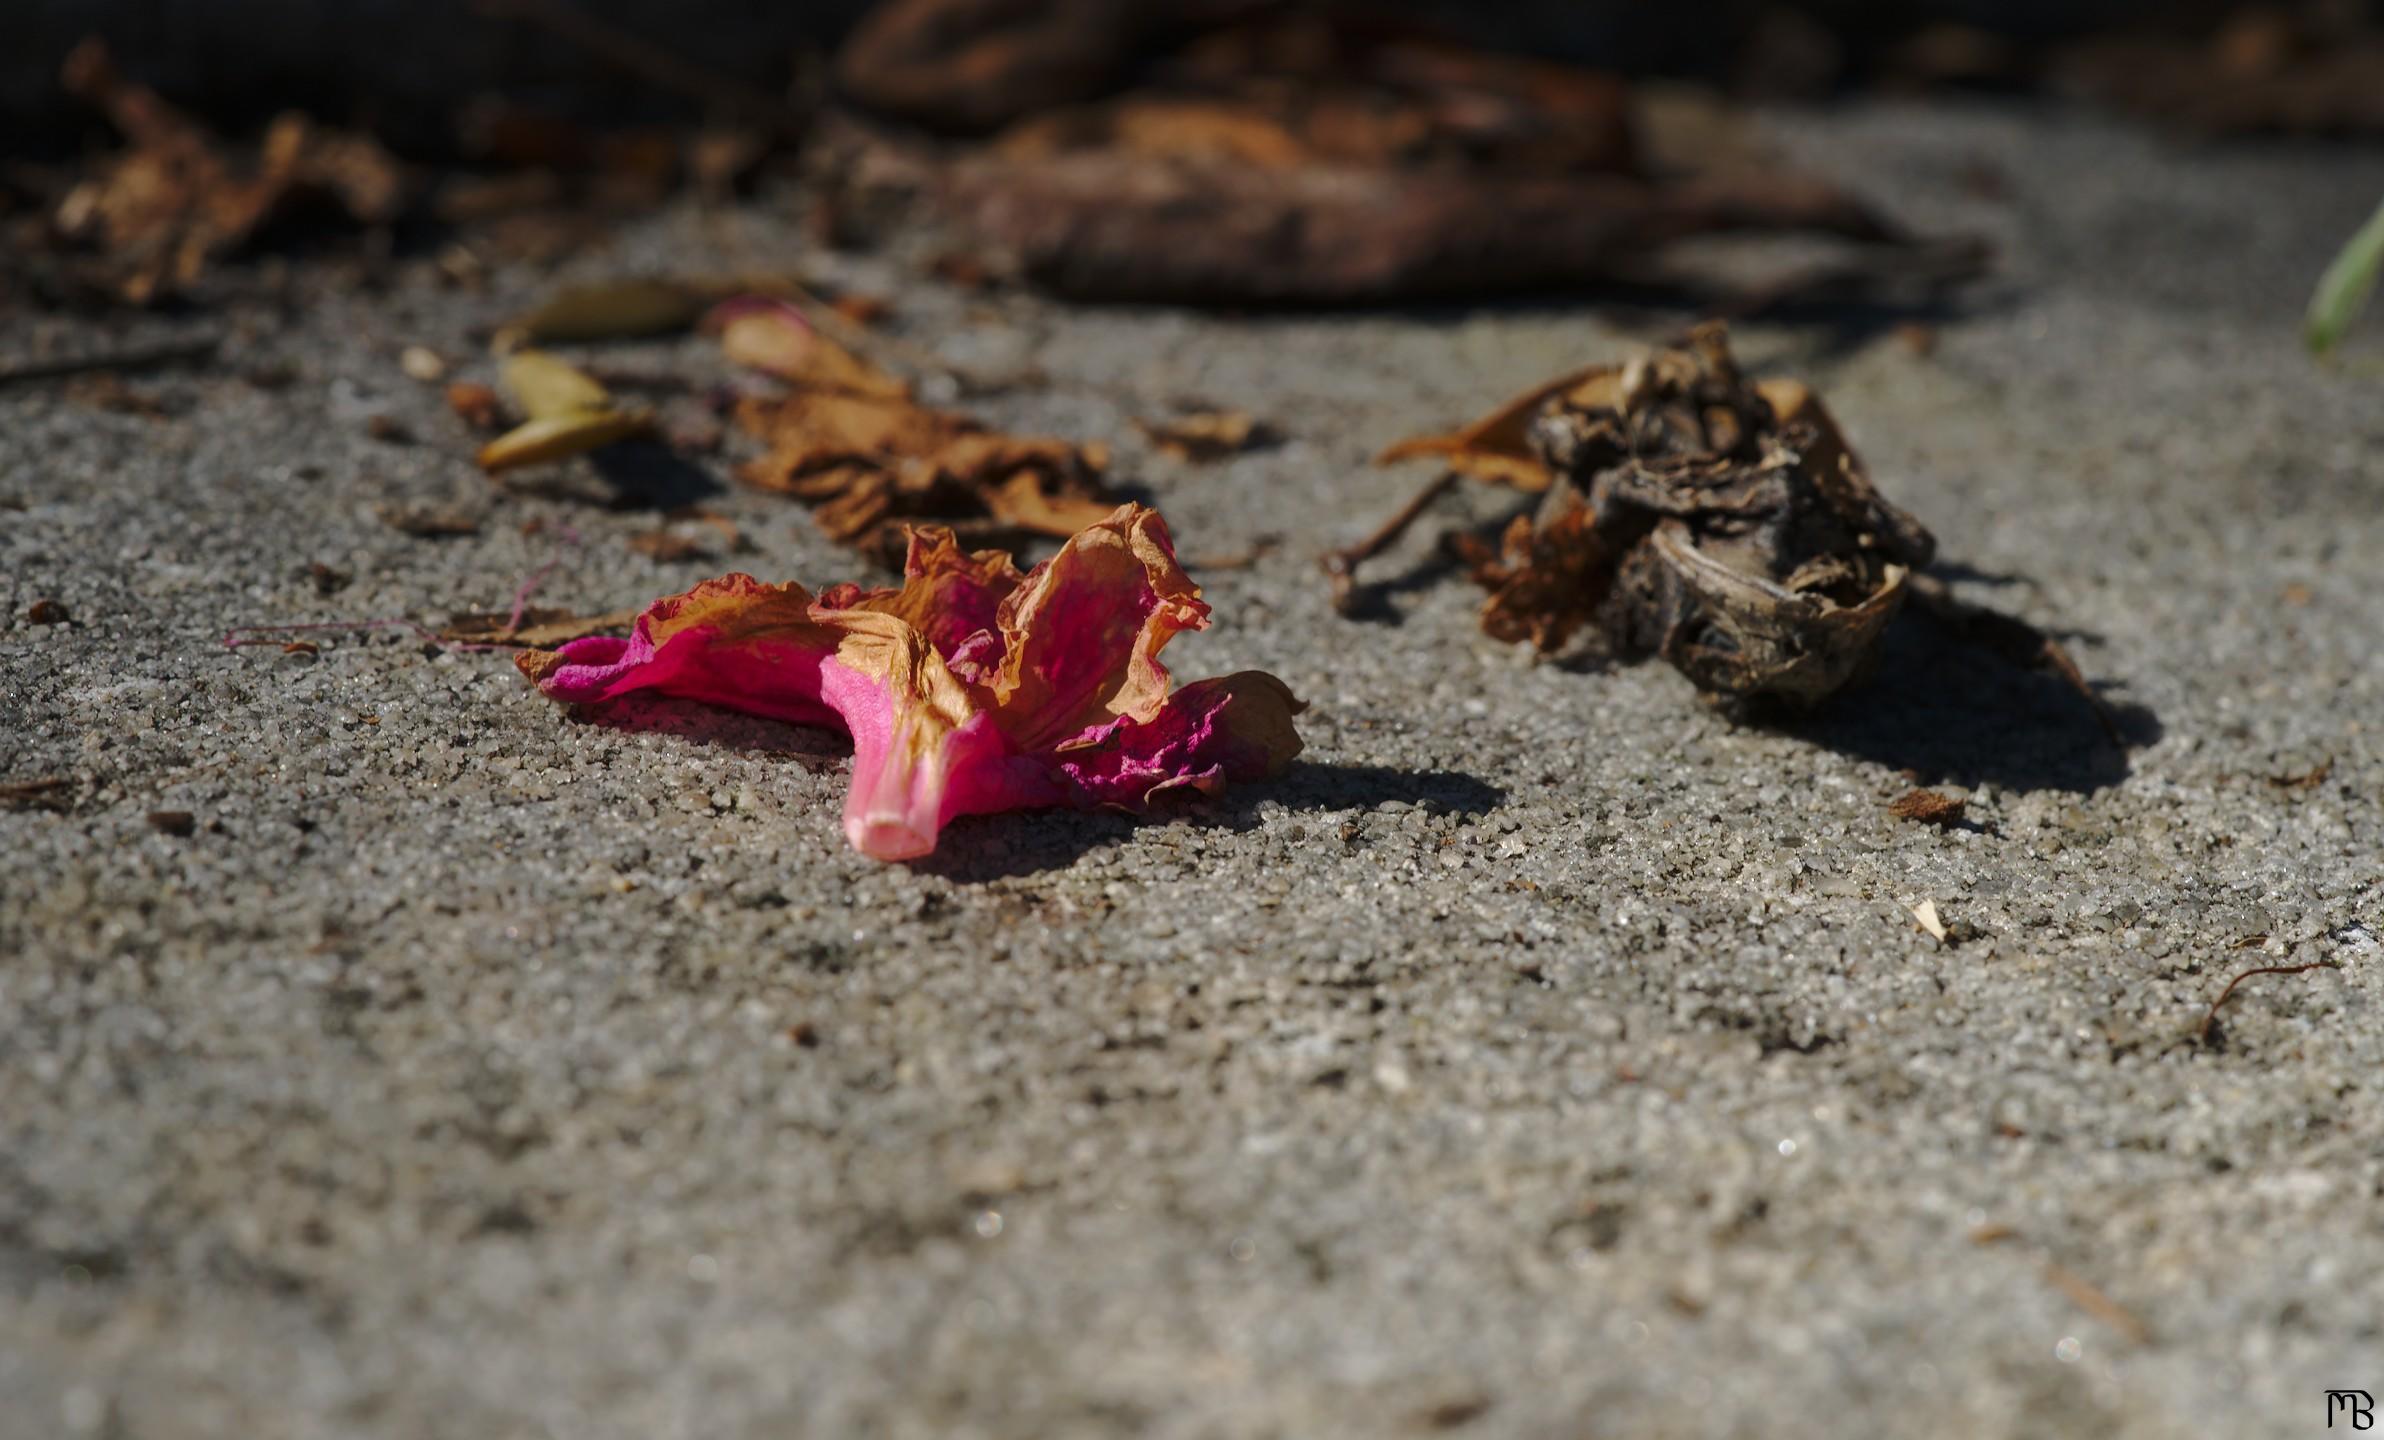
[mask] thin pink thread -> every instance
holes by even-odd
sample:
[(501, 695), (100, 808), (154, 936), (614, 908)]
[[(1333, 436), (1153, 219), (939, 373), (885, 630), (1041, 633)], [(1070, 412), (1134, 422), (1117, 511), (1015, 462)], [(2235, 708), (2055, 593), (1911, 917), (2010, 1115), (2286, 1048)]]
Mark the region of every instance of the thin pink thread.
[[(408, 618), (394, 617), (369, 620), (233, 627), (221, 642), (229, 649), (270, 642), (274, 636), (318, 632), (354, 632), (406, 628), (425, 640), (465, 652), (478, 653), (519, 648), (502, 644), (448, 640), (425, 625)], [(565, 523), (557, 527), (563, 549), (532, 571), (517, 588), (505, 630), (517, 632), (526, 616), (531, 596), (562, 562), (568, 552), (583, 543), (575, 528)]]

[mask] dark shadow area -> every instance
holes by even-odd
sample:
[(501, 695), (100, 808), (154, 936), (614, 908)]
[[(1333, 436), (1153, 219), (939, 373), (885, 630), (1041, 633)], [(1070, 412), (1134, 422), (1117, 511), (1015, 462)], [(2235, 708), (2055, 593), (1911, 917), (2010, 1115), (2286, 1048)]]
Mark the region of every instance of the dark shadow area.
[(1270, 801), (1295, 812), (1367, 809), (1393, 800), (1466, 816), (1486, 813), (1506, 798), (1506, 791), (1470, 775), (1449, 771), (1408, 771), (1387, 767), (1300, 761), (1275, 780), (1235, 786), (1213, 799), (1188, 791), (1180, 798), (1163, 796), (1142, 817), (1114, 811), (1045, 810), (960, 818), (946, 829), (934, 854), (909, 864), (916, 871), (969, 885), (1064, 868), (1096, 847), (1120, 842), (1145, 825), (1184, 823), (1239, 832), (1257, 828), (1259, 806)]
[(728, 710), (694, 701), (634, 692), (603, 704), (569, 707), (573, 720), (629, 734), (666, 734), (701, 746), (733, 749), (798, 763), (815, 773), (845, 767), (853, 751), (848, 737), (831, 729), (800, 725)]
[(665, 445), (649, 441), (633, 441), (603, 447), (589, 455), (591, 465), (613, 495), (613, 508), (671, 510), (695, 504), (722, 493), (725, 488), (715, 476), (678, 455)]
[[(1916, 784), (1991, 785), (2016, 792), (2051, 790), (2084, 795), (2127, 778), (2130, 756), (2111, 742), (2084, 698), (2053, 674), (2021, 667), (1909, 608), (1887, 630), (1875, 676), (1808, 716), (1776, 718), (1777, 729), (1852, 756), (1913, 774)], [(2164, 731), (2148, 708), (2104, 696), (2130, 748), (2155, 743)]]
[[(1507, 791), (1467, 774), (1449, 771), (1408, 771), (1387, 767), (1300, 761), (1275, 780), (1231, 787), (1214, 799), (1189, 791), (1162, 795), (1143, 816), (1110, 810), (1053, 809), (961, 817), (944, 830), (935, 854), (912, 863), (912, 868), (962, 883), (975, 883), (1064, 867), (1095, 847), (1122, 841), (1144, 825), (1184, 823), (1239, 832), (1257, 828), (1259, 806), (1270, 801), (1296, 812), (1366, 810), (1394, 800), (1445, 813), (1480, 816), (1504, 801)], [(675, 698), (633, 693), (602, 705), (570, 707), (573, 720), (631, 734), (667, 734), (700, 746), (732, 749), (796, 763), (815, 773), (846, 770), (852, 751), (848, 737), (830, 729), (793, 724)], [(822, 824), (840, 824), (838, 814), (823, 814)]]

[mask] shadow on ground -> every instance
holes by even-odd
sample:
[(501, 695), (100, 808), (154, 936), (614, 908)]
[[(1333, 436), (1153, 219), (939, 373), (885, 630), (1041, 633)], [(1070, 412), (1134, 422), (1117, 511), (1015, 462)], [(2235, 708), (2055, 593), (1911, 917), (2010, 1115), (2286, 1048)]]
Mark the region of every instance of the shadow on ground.
[[(1160, 796), (1145, 817), (1110, 811), (1057, 810), (963, 817), (947, 827), (935, 854), (913, 863), (912, 869), (958, 882), (975, 883), (1065, 867), (1093, 848), (1122, 841), (1141, 825), (1175, 823), (1242, 831), (1257, 827), (1259, 806), (1269, 801), (1296, 812), (1364, 810), (1395, 801), (1466, 815), (1485, 814), (1506, 798), (1505, 790), (1467, 774), (1449, 771), (1407, 771), (1389, 767), (1301, 761), (1275, 780), (1235, 786), (1213, 799), (1190, 791)], [(602, 705), (573, 707), (574, 720), (629, 734), (666, 734), (700, 746), (732, 749), (796, 763), (815, 773), (844, 769), (852, 752), (848, 738), (832, 731), (752, 716), (669, 697), (630, 695)]]
[[(2084, 795), (2124, 780), (2131, 769), (2128, 752), (2112, 742), (2085, 699), (2054, 674), (2015, 665), (1981, 645), (1966, 642), (1941, 623), (1908, 609), (1887, 631), (1874, 678), (1809, 716), (1779, 721), (1779, 731), (1913, 775), (1917, 784), (1993, 785), (2016, 793), (2051, 790)], [(2153, 711), (2109, 698), (2106, 683), (2095, 683), (2129, 748), (2153, 744), (2164, 732)]]
[(1270, 801), (1296, 813), (1364, 809), (1395, 801), (1469, 815), (1485, 814), (1507, 797), (1503, 788), (1453, 770), (1409, 771), (1389, 767), (1300, 761), (1275, 780), (1235, 786), (1219, 797), (1160, 798), (1145, 817), (1110, 811), (1080, 812), (1061, 810), (961, 818), (946, 829), (936, 853), (910, 864), (915, 871), (962, 883), (979, 883), (1063, 868), (1098, 846), (1121, 842), (1143, 825), (1179, 823), (1237, 831), (1257, 828), (1259, 806)]

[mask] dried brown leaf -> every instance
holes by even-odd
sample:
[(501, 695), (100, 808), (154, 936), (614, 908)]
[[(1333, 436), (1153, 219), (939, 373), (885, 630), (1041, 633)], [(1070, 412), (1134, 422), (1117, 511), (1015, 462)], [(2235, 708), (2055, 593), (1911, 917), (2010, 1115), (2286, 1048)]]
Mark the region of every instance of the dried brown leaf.
[(1554, 513), (1536, 524), (1531, 517), (1518, 516), (1511, 522), (1496, 550), (1469, 542), (1466, 546), (1473, 579), (1490, 593), (1480, 613), (1482, 629), (1494, 638), (1510, 642), (1527, 640), (1544, 653), (1562, 648), (1579, 629), (1592, 621), (1615, 558), (1597, 534), (1589, 506), (1576, 494), (1566, 491)]
[(1593, 379), (1620, 373), (1612, 367), (1591, 367), (1565, 374), (1526, 391), (1458, 430), (1409, 438), (1391, 445), (1377, 455), (1376, 465), (1389, 465), (1429, 457), (1470, 478), (1535, 494), (1548, 490), (1554, 477), (1531, 447), (1529, 433), (1531, 422), (1549, 401)]
[(1136, 420), (1136, 426), (1157, 448), (1183, 461), (1209, 462), (1238, 453), (1264, 441), (1268, 427), (1245, 412), (1234, 410), (1194, 412), (1159, 421)]
[(738, 407), (738, 423), (769, 446), (765, 454), (736, 471), (745, 482), (814, 503), (816, 520), (831, 537), (877, 554), (897, 551), (903, 522), (984, 520), (1011, 529), (1065, 537), (1106, 516), (1118, 503), (1100, 481), (1108, 459), (1105, 449), (1051, 438), (1022, 438), (991, 433), (969, 417), (925, 408), (903, 398), (875, 397), (837, 389), (797, 389), (778, 400), (749, 398)]

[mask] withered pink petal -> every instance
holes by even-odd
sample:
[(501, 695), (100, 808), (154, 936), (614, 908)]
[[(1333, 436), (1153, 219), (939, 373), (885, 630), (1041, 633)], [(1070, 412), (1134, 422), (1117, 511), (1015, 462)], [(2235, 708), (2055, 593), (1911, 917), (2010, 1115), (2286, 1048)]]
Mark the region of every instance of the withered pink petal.
[(1175, 557), (1171, 537), (1159, 514), (1131, 503), (1071, 538), (1056, 556), (1030, 573), (1002, 604), (998, 624), (1007, 640), (1001, 670), (993, 682), (1007, 725), (1025, 748), (1056, 746), (1071, 736), (1119, 717), (1150, 719), (1167, 696), (1170, 680), (1157, 654), (1177, 633), (1205, 628), (1210, 610)]
[(1186, 684), (1147, 721), (1123, 717), (1089, 731), (1061, 747), (1055, 759), (1083, 798), (1092, 803), (1139, 808), (1162, 791), (1187, 787), (1214, 795), (1226, 784), (1277, 775), (1302, 749), (1291, 718), (1306, 707), (1273, 675), (1254, 671)]

